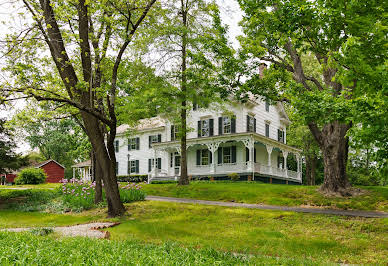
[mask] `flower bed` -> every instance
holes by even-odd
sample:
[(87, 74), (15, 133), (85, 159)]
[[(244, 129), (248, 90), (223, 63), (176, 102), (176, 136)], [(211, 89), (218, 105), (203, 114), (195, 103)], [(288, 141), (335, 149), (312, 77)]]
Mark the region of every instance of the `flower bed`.
[(127, 203), (136, 201), (140, 201), (144, 200), (146, 195), (144, 191), (142, 189), (141, 184), (131, 183), (128, 182), (126, 185), (120, 185), (120, 196), (121, 200), (123, 203)]
[(75, 210), (80, 211), (89, 209), (94, 206), (95, 184), (94, 182), (92, 183), (85, 182), (81, 180), (73, 179), (68, 180), (63, 178), (62, 182), (62, 186), (61, 190), (63, 201), (71, 210)]

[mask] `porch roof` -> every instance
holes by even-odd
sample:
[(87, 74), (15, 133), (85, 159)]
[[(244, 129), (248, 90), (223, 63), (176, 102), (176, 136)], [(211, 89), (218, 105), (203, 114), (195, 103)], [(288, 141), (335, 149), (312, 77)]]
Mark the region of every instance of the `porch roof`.
[[(196, 144), (203, 145), (216, 142), (239, 141), (249, 139), (253, 139), (254, 141), (258, 141), (266, 145), (270, 145), (270, 146), (279, 148), (279, 149), (298, 154), (302, 152), (302, 150), (296, 148), (280, 142), (257, 133), (251, 132), (244, 132), (240, 133), (236, 133), (207, 137), (193, 138), (187, 139), (187, 143), (188, 147)], [(152, 147), (156, 149), (171, 148), (179, 148), (180, 141), (169, 141), (167, 142), (153, 143)]]

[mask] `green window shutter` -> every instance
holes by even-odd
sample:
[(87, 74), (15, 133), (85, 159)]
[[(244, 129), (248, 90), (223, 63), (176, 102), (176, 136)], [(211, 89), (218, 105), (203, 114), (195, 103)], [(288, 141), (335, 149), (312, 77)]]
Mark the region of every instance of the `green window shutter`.
[(236, 163), (236, 146), (232, 146), (231, 149), (232, 147), (231, 151), (232, 149), (232, 156), (231, 161), (232, 163)]
[(236, 118), (237, 117), (233, 116), (231, 118), (231, 133), (236, 133)]

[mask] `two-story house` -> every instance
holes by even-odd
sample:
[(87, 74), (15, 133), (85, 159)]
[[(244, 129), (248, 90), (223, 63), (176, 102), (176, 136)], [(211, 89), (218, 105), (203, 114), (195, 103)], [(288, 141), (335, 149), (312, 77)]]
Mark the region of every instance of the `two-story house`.
[[(192, 129), (187, 135), (188, 175), (195, 177), (202, 176), (226, 176), (231, 173), (237, 173), (241, 176), (250, 176), (254, 179), (267, 180), (286, 183), (300, 183), (302, 179), (301, 173), (300, 150), (286, 144), (286, 128), (290, 121), (281, 103), (273, 105), (261, 100), (251, 99), (244, 103), (230, 102), (220, 106), (216, 104), (210, 108), (198, 108), (193, 105), (193, 110), (188, 113), (187, 126)], [(122, 125), (118, 127), (115, 143), (117, 162), (117, 175), (123, 175), (140, 174), (149, 175), (149, 179), (164, 179), (179, 178), (180, 170), (180, 143), (177, 137), (178, 128), (167, 120), (160, 117), (141, 120), (135, 130), (131, 130), (128, 125)], [(296, 156), (298, 172), (287, 170), (287, 156)]]

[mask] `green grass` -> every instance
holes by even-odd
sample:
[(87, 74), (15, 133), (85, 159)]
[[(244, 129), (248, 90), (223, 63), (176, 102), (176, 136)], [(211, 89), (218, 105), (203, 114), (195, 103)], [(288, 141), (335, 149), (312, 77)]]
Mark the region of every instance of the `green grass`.
[(37, 189), (50, 189), (57, 188), (61, 186), (61, 183), (43, 183), (45, 184), (29, 185), (0, 185), (0, 189), (5, 188), (20, 188)]
[(308, 265), (314, 265), (308, 260), (295, 260), (287, 258), (283, 258), (260, 256), (253, 256), (249, 257), (241, 255), (235, 255), (206, 248), (199, 249), (187, 248), (182, 247), (174, 243), (165, 243), (161, 245), (147, 244), (134, 240), (118, 241), (96, 240), (84, 238), (64, 238), (57, 240), (51, 236), (38, 236), (26, 233), (17, 234), (0, 232), (0, 265), (113, 265), (299, 265), (303, 264)]
[(267, 184), (252, 182), (227, 182), (191, 182), (190, 186), (178, 186), (175, 184), (154, 184), (144, 185), (143, 188), (147, 195), (200, 199), (206, 200), (229, 201), (249, 203), (258, 203), (274, 205), (293, 206), (309, 205), (310, 206), (318, 206), (342, 209), (367, 210), (371, 210), (388, 211), (388, 187), (361, 187), (368, 192), (363, 195), (348, 198), (338, 197), (325, 197), (317, 191), (318, 186), (303, 186), (287, 185)]
[(151, 243), (160, 244), (172, 241), (188, 247), (203, 248), (212, 248), (224, 251), (300, 260), (307, 259), (317, 263), (330, 263), (334, 262), (349, 263), (385, 263), (388, 256), (388, 219), (376, 219), (354, 218), (261, 210), (171, 203), (163, 202), (139, 202), (129, 205), (131, 216), (121, 218), (121, 224), (109, 229), (112, 239), (117, 240), (135, 239)]
[(81, 214), (54, 214), (50, 213), (30, 212), (23, 212), (11, 210), (0, 210), (0, 228), (34, 227), (46, 227), (63, 226), (79, 224), (87, 223), (95, 221), (106, 221), (106, 213), (102, 211), (98, 212), (85, 212)]

